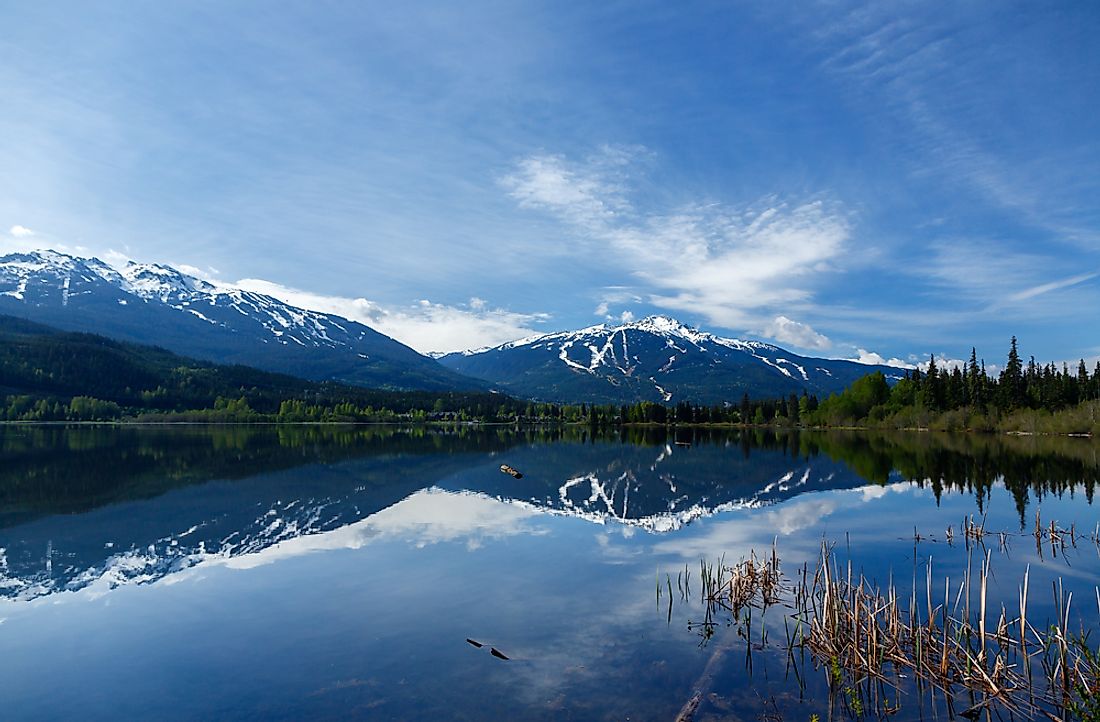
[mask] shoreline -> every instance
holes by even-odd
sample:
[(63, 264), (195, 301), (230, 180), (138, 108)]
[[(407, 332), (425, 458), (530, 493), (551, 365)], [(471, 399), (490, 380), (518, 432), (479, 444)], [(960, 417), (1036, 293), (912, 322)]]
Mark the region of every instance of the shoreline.
[(432, 421), (300, 421), (260, 420), (247, 421), (231, 420), (190, 421), (135, 419), (96, 421), (58, 421), (0, 420), (0, 426), (51, 427), (159, 427), (184, 426), (205, 427), (240, 426), (379, 427), (458, 428), (574, 428), (610, 431), (618, 429), (713, 430), (762, 430), (782, 433), (803, 432), (923, 433), (983, 436), (1050, 437), (1092, 439), (1098, 438), (1089, 432), (1070, 432), (1064, 433), (1014, 430), (998, 431), (968, 429), (946, 430), (917, 427), (889, 428), (865, 426), (782, 426), (767, 424), (688, 423), (681, 424), (633, 423), (594, 426), (581, 422), (531, 421), (466, 421), (454, 422)]

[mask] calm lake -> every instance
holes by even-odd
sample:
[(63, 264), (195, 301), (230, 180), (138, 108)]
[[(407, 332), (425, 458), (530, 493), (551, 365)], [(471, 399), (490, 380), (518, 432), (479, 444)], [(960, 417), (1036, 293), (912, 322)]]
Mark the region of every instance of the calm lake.
[[(1073, 593), (1071, 629), (1097, 629), (1100, 546), (1090, 539), (1099, 519), (1091, 499), (1100, 473), (1100, 443), (1089, 440), (959, 436), (635, 430), (593, 435), (581, 430), (443, 430), (388, 427), (0, 427), (0, 697), (4, 720), (89, 719), (466, 719), (673, 720), (700, 687), (706, 688), (694, 719), (822, 719), (858, 716), (810, 659), (794, 674), (782, 646), (718, 620), (710, 636), (700, 631), (703, 610), (695, 586), (701, 560), (730, 562), (775, 548), (788, 575), (819, 559), (823, 540), (871, 580), (924, 590), (929, 556), (937, 579), (956, 578), (990, 554), (990, 608), (1016, 605), (1020, 580), (1029, 567), (1034, 626), (1053, 612), (1053, 582)], [(1034, 537), (1035, 516), (1081, 535), (1075, 544), (1051, 546)], [(971, 515), (1002, 536), (977, 548), (962, 540), (962, 523)], [(919, 691), (910, 690), (891, 719), (917, 719), (928, 710)], [(771, 639), (783, 637), (783, 612), (768, 611)], [(500, 472), (504, 462), (524, 473), (520, 480)]]

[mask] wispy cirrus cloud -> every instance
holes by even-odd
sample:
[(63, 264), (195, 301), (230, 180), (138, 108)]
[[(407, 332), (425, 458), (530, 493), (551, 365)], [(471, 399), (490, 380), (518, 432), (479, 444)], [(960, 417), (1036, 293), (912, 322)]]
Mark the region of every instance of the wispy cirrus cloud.
[[(631, 275), (649, 302), (658, 307), (696, 314), (721, 327), (756, 331), (803, 348), (828, 348), (828, 338), (788, 316), (789, 309), (812, 300), (816, 279), (834, 270), (849, 237), (849, 220), (837, 205), (817, 198), (796, 204), (771, 197), (753, 206), (732, 207), (721, 203), (690, 203), (666, 210), (640, 210), (631, 203), (632, 171), (650, 157), (647, 150), (635, 148), (604, 148), (588, 158), (574, 161), (560, 155), (536, 155), (518, 161), (514, 172), (501, 181), (520, 206), (549, 213), (568, 226), (577, 243), (588, 244), (611, 255), (614, 264)], [(596, 309), (607, 314), (607, 300)]]
[[(1064, 122), (1059, 129), (1073, 149), (1049, 141), (1049, 118), (1074, 110), (1080, 99), (1052, 91), (1054, 80), (1078, 84), (1095, 74), (1091, 64), (1065, 63), (1066, 54), (1029, 53), (1027, 63), (1014, 62), (1030, 39), (1051, 44), (1051, 32), (1064, 33), (1072, 24), (1057, 27), (1039, 12), (1029, 22), (1014, 17), (1011, 28), (988, 23), (982, 9), (957, 5), (944, 11), (920, 5), (878, 5), (845, 1), (820, 5), (790, 18), (806, 38), (805, 48), (818, 59), (820, 69), (840, 83), (847, 94), (881, 112), (880, 122), (889, 121), (903, 132), (895, 134), (905, 148), (912, 173), (975, 192), (985, 202), (1062, 241), (1091, 250), (1100, 249), (1100, 234), (1095, 227), (1095, 175), (1074, 170), (1100, 160), (1091, 128)], [(1006, 86), (1031, 102), (1004, 104)], [(1089, 35), (1065, 33), (1061, 39), (1077, 43)]]
[(1073, 287), (1090, 281), (1100, 276), (1100, 272), (1092, 272), (1079, 274), (1026, 288), (1009, 295), (1008, 300), (1012, 302), (1022, 302), (1047, 293)]
[(1076, 261), (1034, 253), (1006, 253), (1000, 243), (983, 240), (957, 240), (930, 245), (926, 262), (912, 271), (951, 293), (954, 298), (975, 305), (982, 311), (993, 312), (1011, 307), (1038, 312), (1047, 311), (1051, 302), (1055, 308), (1067, 300), (1066, 293), (1095, 291), (1093, 281), (1100, 277), (1100, 269), (1081, 273)]

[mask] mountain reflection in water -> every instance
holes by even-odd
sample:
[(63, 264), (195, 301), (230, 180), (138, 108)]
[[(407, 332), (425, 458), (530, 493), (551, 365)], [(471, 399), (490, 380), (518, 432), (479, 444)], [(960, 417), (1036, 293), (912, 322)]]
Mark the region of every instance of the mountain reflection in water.
[[(384, 534), (417, 535), (422, 543), (455, 537), (457, 532), (487, 536), (531, 532), (531, 519), (546, 513), (664, 533), (725, 511), (774, 505), (808, 492), (912, 483), (939, 496), (947, 489), (969, 492), (980, 514), (995, 484), (1002, 484), (1015, 501), (1022, 525), (1029, 503), (1049, 495), (1083, 495), (1090, 504), (1098, 475), (1097, 445), (1075, 439), (896, 434), (636, 429), (597, 434), (583, 429), (439, 429), (383, 427), (34, 427), (0, 426), (0, 596), (22, 601), (68, 590), (107, 590), (126, 583), (147, 583), (205, 562), (245, 566), (284, 555), (329, 548), (354, 548)], [(524, 472), (522, 480), (499, 473), (502, 459)]]

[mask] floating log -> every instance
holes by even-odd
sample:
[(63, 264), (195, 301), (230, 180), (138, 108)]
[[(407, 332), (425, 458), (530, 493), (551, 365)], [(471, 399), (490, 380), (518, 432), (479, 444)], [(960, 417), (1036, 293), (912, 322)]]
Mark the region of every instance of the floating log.
[(523, 476), (523, 474), (514, 468), (506, 464), (502, 464), (500, 467), (501, 472), (505, 473), (517, 479), (521, 479)]
[(484, 646), (482, 643), (478, 642), (477, 641), (470, 638), (466, 638), (466, 641), (470, 644), (478, 648), (482, 648)]

